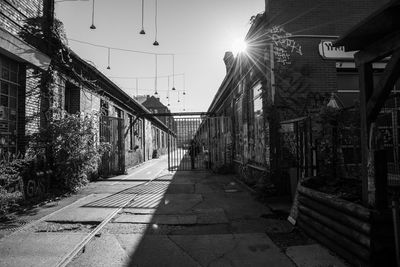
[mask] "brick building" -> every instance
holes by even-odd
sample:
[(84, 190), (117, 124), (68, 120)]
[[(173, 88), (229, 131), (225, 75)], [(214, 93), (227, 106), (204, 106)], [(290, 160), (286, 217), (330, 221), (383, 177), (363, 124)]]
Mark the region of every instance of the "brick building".
[[(227, 66), (227, 73), (208, 110), (220, 116), (230, 116), (233, 122), (233, 161), (237, 172), (245, 169), (249, 176), (257, 177), (266, 172), (278, 175), (271, 175), (274, 184), (280, 184), (284, 190), (289, 191), (289, 183), (290, 169), (297, 164), (285, 158), (282, 143), (291, 140), (282, 140), (282, 136), (292, 138), (295, 144), (296, 132), (300, 121), (309, 116), (316, 113), (330, 102), (340, 107), (352, 107), (358, 98), (358, 77), (352, 53), (347, 53), (341, 48), (333, 48), (332, 42), (381, 5), (382, 1), (373, 0), (339, 1), (327, 0), (323, 1), (311, 0), (266, 0), (265, 11), (251, 18), (251, 26), (246, 36), (248, 47), (246, 52), (235, 56), (230, 53), (225, 54), (224, 60)], [(298, 177), (308, 171), (308, 175), (312, 175), (311, 170), (298, 168), (295, 175)], [(379, 74), (385, 63), (374, 64), (375, 73)], [(304, 162), (312, 159), (303, 157)]]
[[(154, 96), (146, 95), (141, 95), (134, 98), (141, 104), (148, 109), (150, 113), (154, 114), (161, 122), (168, 126), (171, 130), (175, 132), (174, 127), (174, 120), (172, 116), (168, 116), (165, 114), (170, 114), (170, 110), (163, 104), (161, 103), (160, 98)], [(167, 137), (167, 133), (155, 127), (152, 127), (152, 143), (156, 151), (153, 150), (153, 156), (156, 157), (163, 154), (167, 153), (168, 143)], [(157, 116), (157, 114), (164, 114), (161, 116)]]
[(114, 157), (103, 160), (103, 168), (107, 174), (120, 173), (144, 160), (151, 158), (153, 149), (159, 149), (155, 145), (160, 145), (165, 153), (166, 144), (162, 143), (158, 144), (153, 143), (153, 128), (165, 133), (168, 129), (160, 120), (152, 116), (146, 108), (128, 95), (92, 65), (83, 60), (66, 46), (66, 38), (62, 31), (62, 24), (54, 18), (54, 1), (34, 0), (11, 1), (5, 0), (0, 0), (0, 153), (9, 152), (13, 153), (25, 151), (30, 135), (45, 126), (49, 118), (57, 119), (62, 117), (65, 113), (73, 114), (78, 112), (83, 115), (89, 113), (98, 114), (101, 124), (99, 135), (111, 143)]

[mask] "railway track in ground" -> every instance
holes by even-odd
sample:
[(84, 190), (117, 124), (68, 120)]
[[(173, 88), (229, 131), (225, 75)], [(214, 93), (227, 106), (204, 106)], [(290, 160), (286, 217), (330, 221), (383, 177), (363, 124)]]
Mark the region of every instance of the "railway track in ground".
[[(108, 223), (126, 207), (131, 203), (135, 201), (136, 194), (132, 192), (132, 198), (127, 200), (120, 206), (122, 207), (117, 208), (110, 214), (95, 228), (78, 244), (68, 253), (59, 261), (56, 267), (64, 267), (68, 265), (74, 258), (78, 253), (84, 249), (85, 245), (89, 243), (92, 239), (94, 237), (102, 230), (107, 223)], [(162, 170), (157, 173), (155, 177), (154, 177), (148, 181), (130, 188), (127, 190), (137, 189), (141, 190), (141, 187), (145, 187), (150, 185), (159, 178), (163, 176), (159, 175), (165, 170)]]
[[(131, 181), (136, 181), (139, 183), (110, 195), (111, 196), (125, 195), (122, 199), (113, 205), (105, 208), (114, 208), (100, 223), (93, 223), (93, 227), (86, 235), (87, 228), (83, 231), (74, 232), (83, 234), (84, 236), (73, 248), (60, 257), (61, 259), (55, 264), (50, 265), (53, 266), (67, 266), (75, 257), (79, 252), (83, 250), (88, 243), (114, 218), (127, 206), (135, 200), (136, 193), (152, 187), (152, 183), (159, 179), (166, 184), (168, 183), (161, 178), (166, 175), (161, 174), (166, 171), (165, 167), (162, 168), (155, 166), (162, 163), (157, 159), (154, 163), (146, 164), (141, 168), (138, 168), (128, 175), (122, 178), (118, 178), (113, 183), (111, 178), (109, 186), (118, 186), (118, 184), (127, 183)], [(51, 219), (53, 216), (61, 214), (74, 208), (78, 202), (87, 202), (88, 198), (96, 194), (89, 194), (60, 209), (56, 210), (45, 216), (36, 220), (27, 223), (18, 227), (10, 234), (3, 238), (9, 238), (15, 235), (32, 232), (33, 229), (36, 233), (45, 232), (53, 232), (51, 231), (41, 230), (37, 231), (36, 229), (53, 221)], [(79, 220), (76, 222), (62, 222), (58, 223), (61, 227), (65, 223), (72, 225), (77, 225), (82, 224)], [(134, 175), (138, 176), (138, 174), (145, 177), (145, 179), (130, 179)], [(88, 207), (86, 203), (84, 206)], [(115, 201), (115, 198), (111, 201)]]

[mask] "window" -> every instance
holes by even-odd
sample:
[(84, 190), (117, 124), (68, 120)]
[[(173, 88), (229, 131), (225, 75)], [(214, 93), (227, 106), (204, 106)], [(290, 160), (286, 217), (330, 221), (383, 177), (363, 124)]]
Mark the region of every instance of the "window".
[(8, 59), (0, 56), (0, 153), (7, 152), (16, 153), (17, 145), (17, 114), (18, 92), (19, 88), (18, 79), (18, 63)]
[(253, 97), (253, 127), (254, 131), (252, 132), (253, 146), (252, 160), (262, 165), (265, 161), (265, 134), (263, 113), (262, 103), (261, 84), (259, 83), (252, 89)]
[(101, 99), (100, 103), (101, 115), (104, 116), (109, 116), (109, 106), (108, 102), (102, 99)]
[(129, 149), (132, 150), (133, 150), (134, 146), (134, 129), (133, 131), (134, 127), (133, 123), (134, 121), (134, 117), (132, 115), (128, 114), (129, 124), (128, 128), (129, 127), (128, 131), (129, 135)]
[[(337, 92), (340, 99), (342, 103), (341, 104), (345, 107), (350, 107), (354, 105), (356, 101), (359, 102), (359, 75), (356, 69), (337, 69)], [(374, 77), (374, 88), (378, 85), (379, 78), (381, 74), (380, 70), (375, 70)]]
[(123, 111), (117, 107), (114, 106), (115, 116), (118, 118), (123, 118)]
[(234, 105), (234, 109), (235, 135), (235, 159), (240, 161), (242, 160), (243, 146), (243, 122), (242, 109), (243, 95), (240, 95), (238, 99), (236, 101)]

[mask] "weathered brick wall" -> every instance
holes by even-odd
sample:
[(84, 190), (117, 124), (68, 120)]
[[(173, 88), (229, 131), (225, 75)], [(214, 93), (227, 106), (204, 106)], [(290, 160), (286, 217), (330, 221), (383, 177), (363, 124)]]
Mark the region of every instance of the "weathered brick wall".
[(15, 35), (19, 33), (25, 21), (25, 19), (29, 18), (38, 17), (42, 16), (43, 6), (43, 0), (0, 0), (0, 27)]
[[(336, 76), (336, 61), (323, 59), (319, 54), (318, 47), (321, 40), (332, 39), (322, 36), (341, 36), (356, 24), (373, 12), (387, 1), (375, 0), (359, 0), (349, 1), (341, 0), (337, 1), (331, 0), (320, 1), (316, 0), (270, 0), (269, 19), (268, 29), (274, 26), (281, 25), (285, 31), (294, 36), (293, 39), (301, 50), (301, 54), (289, 50), (290, 64), (284, 65), (275, 61), (275, 68), (276, 104), (280, 110), (281, 121), (305, 115), (310, 112), (316, 111), (321, 105), (325, 105), (329, 101), (330, 93), (337, 89)], [(297, 35), (308, 35), (302, 37)]]

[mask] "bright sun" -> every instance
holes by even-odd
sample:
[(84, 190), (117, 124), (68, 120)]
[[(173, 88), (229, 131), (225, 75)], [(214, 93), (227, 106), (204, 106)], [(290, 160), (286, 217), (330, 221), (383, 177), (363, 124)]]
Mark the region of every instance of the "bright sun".
[(242, 39), (237, 39), (233, 42), (232, 47), (232, 51), (235, 56), (238, 53), (245, 52), (247, 48), (247, 43)]

